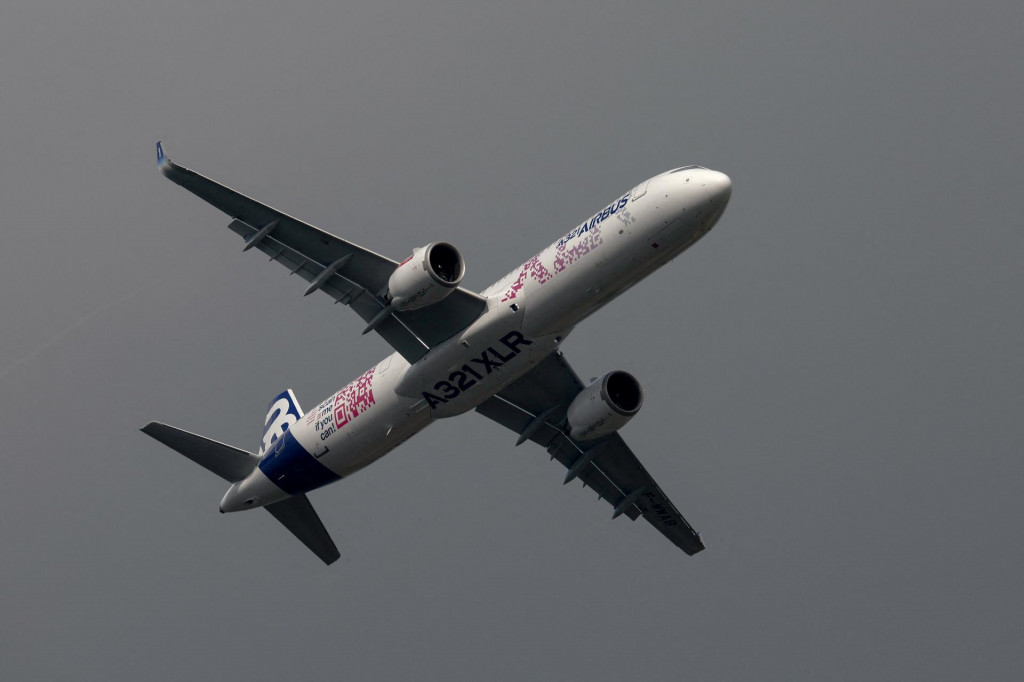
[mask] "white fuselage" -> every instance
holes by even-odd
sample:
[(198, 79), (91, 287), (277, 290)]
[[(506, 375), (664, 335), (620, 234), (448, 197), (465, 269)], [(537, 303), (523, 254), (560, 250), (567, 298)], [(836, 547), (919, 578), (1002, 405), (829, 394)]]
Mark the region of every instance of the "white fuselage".
[[(272, 481), (259, 466), (245, 480), (233, 485), (220, 504), (223, 512), (263, 506), (344, 477), (373, 462), (436, 420), (470, 411), (520, 377), (558, 347), (576, 324), (700, 239), (716, 223), (728, 201), (732, 186), (726, 175), (693, 165), (655, 176), (612, 201), (599, 212), (482, 292), (488, 301), (486, 311), (468, 327), (431, 350), (412, 365), (396, 352), (312, 409), (288, 429), (288, 445), (280, 438), (280, 446), (296, 448), (306, 460), (305, 469), (290, 480), (303, 480), (302, 489), (287, 485), (289, 477), (278, 468)], [(323, 475), (309, 475), (311, 467)], [(323, 468), (308, 462), (309, 455)]]

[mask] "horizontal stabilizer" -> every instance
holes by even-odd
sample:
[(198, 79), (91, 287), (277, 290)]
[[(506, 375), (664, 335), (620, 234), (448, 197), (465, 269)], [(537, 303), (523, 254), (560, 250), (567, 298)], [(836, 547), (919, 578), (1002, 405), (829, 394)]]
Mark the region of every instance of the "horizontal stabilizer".
[(230, 483), (241, 481), (253, 470), (259, 461), (256, 456), (234, 447), (158, 422), (151, 422), (140, 430), (171, 448)]
[(264, 507), (269, 512), (291, 532), (297, 538), (326, 564), (330, 564), (340, 558), (340, 553), (305, 494), (301, 494)]

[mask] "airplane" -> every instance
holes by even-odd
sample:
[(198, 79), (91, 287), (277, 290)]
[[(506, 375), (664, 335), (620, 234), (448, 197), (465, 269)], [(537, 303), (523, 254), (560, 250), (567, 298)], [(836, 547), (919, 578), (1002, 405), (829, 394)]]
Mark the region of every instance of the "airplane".
[(565, 483), (578, 479), (614, 508), (612, 517), (644, 518), (689, 556), (706, 546), (618, 434), (643, 405), (643, 391), (636, 377), (618, 369), (584, 385), (558, 348), (581, 321), (704, 237), (722, 216), (731, 195), (731, 181), (725, 174), (694, 165), (673, 169), (638, 183), (479, 294), (461, 286), (466, 264), (456, 246), (440, 240), (415, 249), (400, 263), (330, 234), (171, 162), (157, 141), (157, 163), (162, 174), (231, 217), (229, 228), (243, 238), (243, 251), (257, 249), (309, 283), (303, 295), (319, 292), (354, 310), (366, 324), (361, 333), (376, 332), (395, 352), (305, 413), (290, 388), (271, 399), (256, 454), (154, 421), (140, 430), (230, 483), (218, 507), (222, 514), (263, 507), (327, 565), (341, 556), (306, 494), (343, 478), (374, 462), (434, 422), (473, 410), (516, 433), (516, 446), (532, 440), (566, 468)]

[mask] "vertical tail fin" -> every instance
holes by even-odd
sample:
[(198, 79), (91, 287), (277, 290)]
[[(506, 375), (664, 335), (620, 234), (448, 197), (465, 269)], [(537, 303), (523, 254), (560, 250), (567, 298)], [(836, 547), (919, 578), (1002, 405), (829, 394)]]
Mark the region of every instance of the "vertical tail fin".
[(262, 438), (258, 454), (261, 458), (270, 448), (277, 439), (282, 436), (287, 429), (298, 421), (304, 414), (292, 390), (286, 389), (270, 401), (264, 425)]

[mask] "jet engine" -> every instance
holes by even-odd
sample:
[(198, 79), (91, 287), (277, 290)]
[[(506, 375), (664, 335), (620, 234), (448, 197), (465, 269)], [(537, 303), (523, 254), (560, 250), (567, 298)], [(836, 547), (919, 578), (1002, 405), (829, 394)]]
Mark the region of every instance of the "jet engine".
[(613, 371), (583, 389), (570, 404), (566, 414), (572, 438), (579, 440), (592, 440), (619, 430), (638, 412), (643, 402), (642, 390), (637, 380), (631, 375), (623, 371)]
[(414, 250), (412, 255), (400, 264), (390, 277), (388, 287), (391, 298), (391, 307), (397, 311), (418, 309), (441, 301), (459, 285), (465, 273), (465, 263), (459, 251), (451, 244), (444, 242), (435, 242)]

